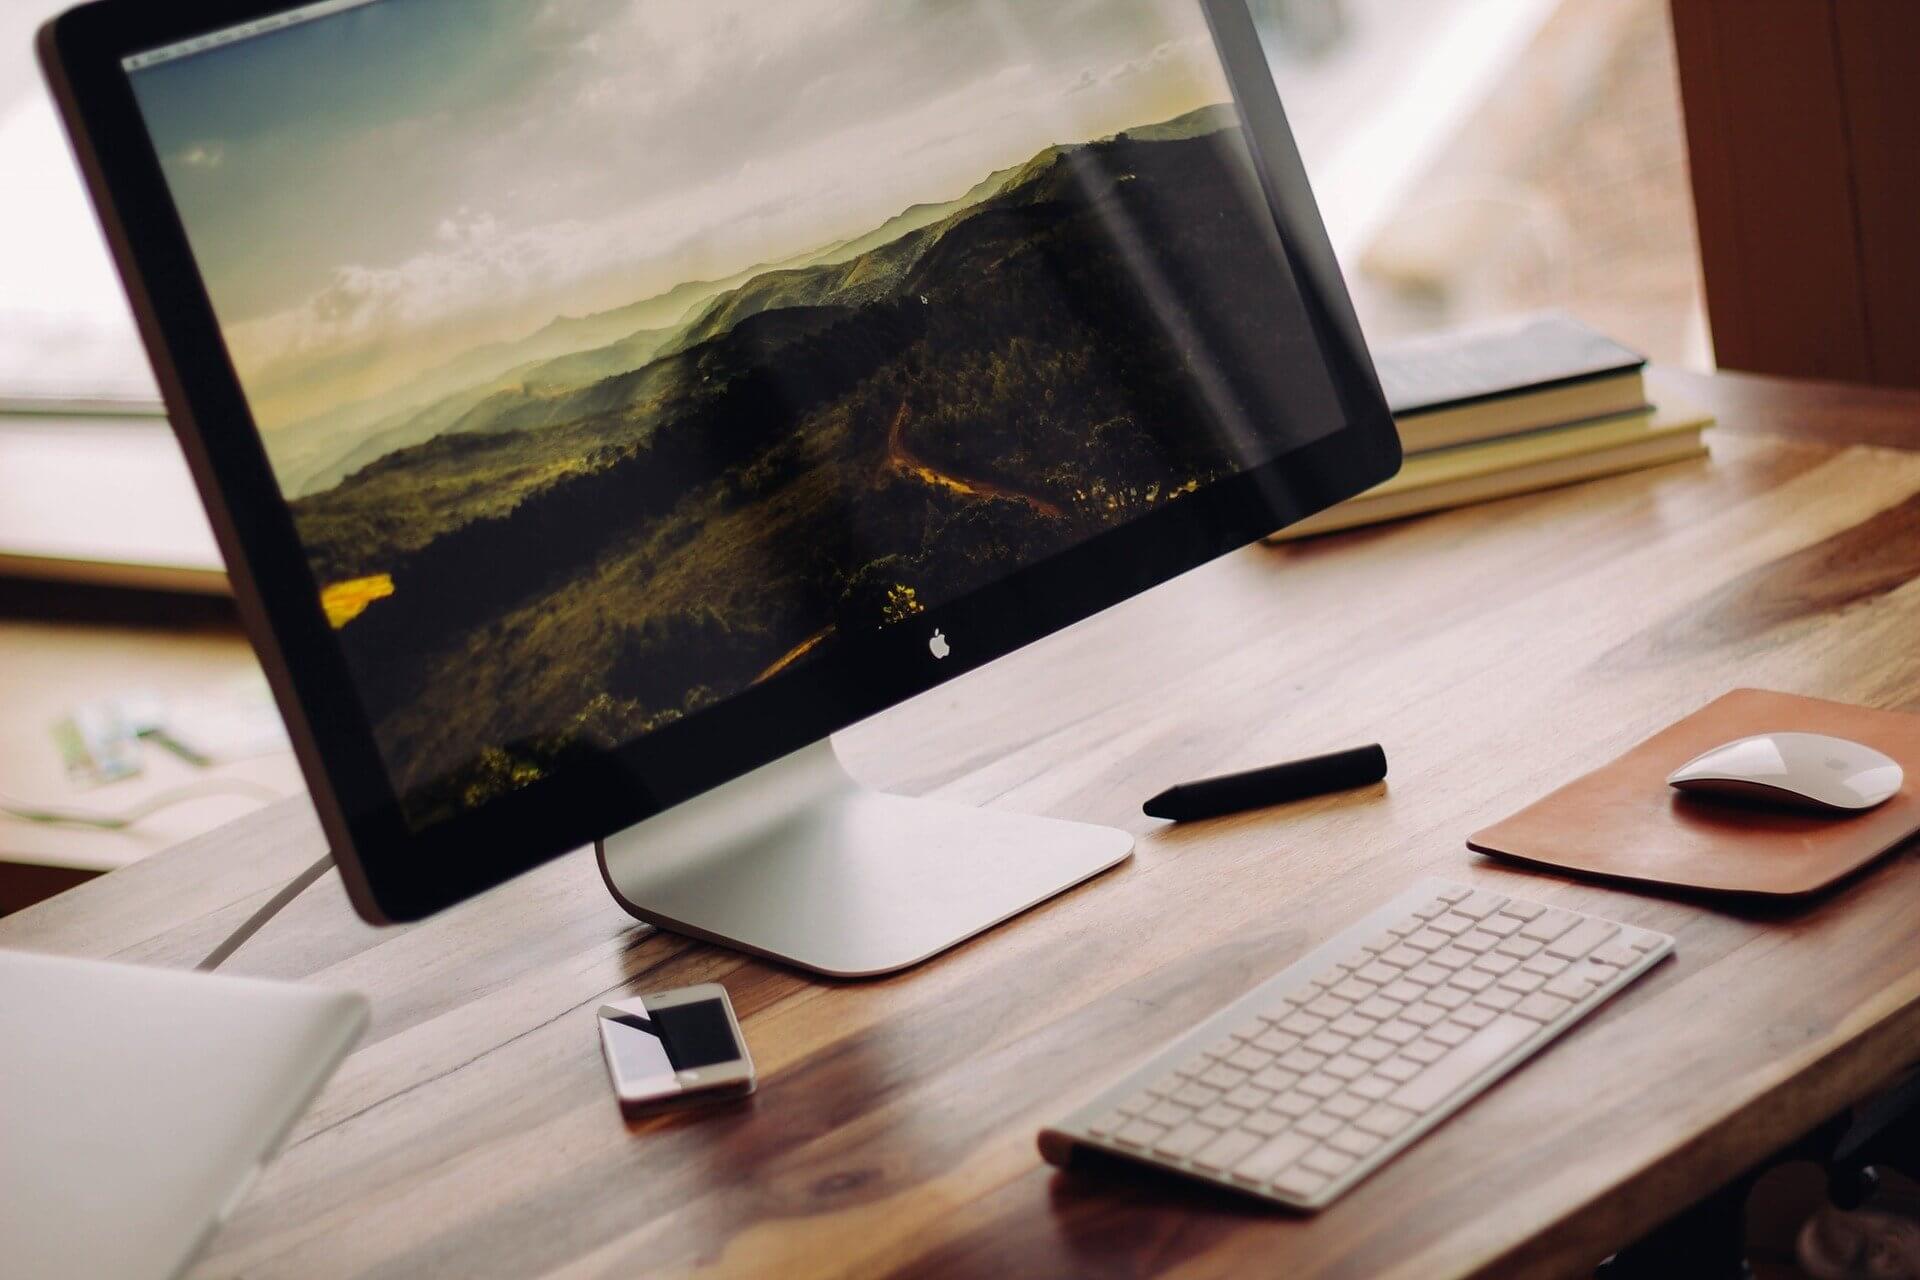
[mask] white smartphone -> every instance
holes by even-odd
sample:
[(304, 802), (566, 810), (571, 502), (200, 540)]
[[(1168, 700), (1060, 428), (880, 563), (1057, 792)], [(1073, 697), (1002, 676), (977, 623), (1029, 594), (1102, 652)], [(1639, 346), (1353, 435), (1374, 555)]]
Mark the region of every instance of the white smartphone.
[(705, 984), (603, 1004), (597, 1010), (601, 1043), (614, 1088), (624, 1113), (631, 1117), (682, 1104), (723, 1101), (753, 1093), (756, 1074), (726, 990), (717, 984)]

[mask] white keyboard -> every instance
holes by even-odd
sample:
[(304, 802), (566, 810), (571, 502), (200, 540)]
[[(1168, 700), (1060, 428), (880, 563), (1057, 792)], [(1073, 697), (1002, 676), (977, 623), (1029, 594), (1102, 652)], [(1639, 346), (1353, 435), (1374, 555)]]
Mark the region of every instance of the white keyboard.
[(1078, 1147), (1090, 1147), (1310, 1211), (1323, 1208), (1668, 955), (1674, 941), (1665, 935), (1438, 880), (1426, 880), (1202, 1023), (1147, 1064), (1039, 1138), (1044, 1157), (1064, 1167)]

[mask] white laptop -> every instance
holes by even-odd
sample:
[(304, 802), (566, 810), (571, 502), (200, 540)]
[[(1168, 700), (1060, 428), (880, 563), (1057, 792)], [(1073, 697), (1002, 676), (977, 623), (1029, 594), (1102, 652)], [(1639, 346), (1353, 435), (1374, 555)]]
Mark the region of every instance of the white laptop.
[(6, 1275), (124, 1280), (171, 1277), (185, 1271), (365, 1029), (368, 1005), (361, 996), (275, 982), (0, 951), (0, 1266)]

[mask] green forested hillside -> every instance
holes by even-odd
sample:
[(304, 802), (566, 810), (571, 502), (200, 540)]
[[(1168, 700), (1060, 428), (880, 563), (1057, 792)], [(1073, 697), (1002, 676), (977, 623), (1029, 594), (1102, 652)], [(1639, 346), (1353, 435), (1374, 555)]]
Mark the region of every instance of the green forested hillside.
[(904, 621), (1255, 461), (1265, 429), (1289, 417), (1288, 358), (1311, 342), (1278, 255), (1270, 216), (1246, 200), (1251, 171), (1237, 127), (1200, 128), (1190, 121), (1045, 153), (993, 183), (991, 195), (853, 258), (760, 277), (711, 302), (685, 336), (643, 367), (576, 387), (501, 391), (473, 406), (457, 428), (380, 460), (295, 509), (322, 585), (388, 575), (393, 589), (339, 631), (410, 816), (428, 821), (539, 775), (572, 752), (616, 745), (804, 661), (843, 634)]

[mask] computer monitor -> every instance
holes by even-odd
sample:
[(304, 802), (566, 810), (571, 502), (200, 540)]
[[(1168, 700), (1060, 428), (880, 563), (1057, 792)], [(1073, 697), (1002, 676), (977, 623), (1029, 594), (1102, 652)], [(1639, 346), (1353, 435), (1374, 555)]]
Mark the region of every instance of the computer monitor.
[(1126, 832), (875, 794), (846, 778), (827, 744), (831, 733), (1389, 477), (1399, 445), (1242, 0), (329, 0), (296, 6), (248, 0), (101, 0), (46, 28), (41, 51), (131, 293), (157, 372), (354, 903), (372, 921), (414, 919), (592, 841), (615, 896), (640, 918), (830, 973), (869, 974), (909, 965), (1126, 857)]

